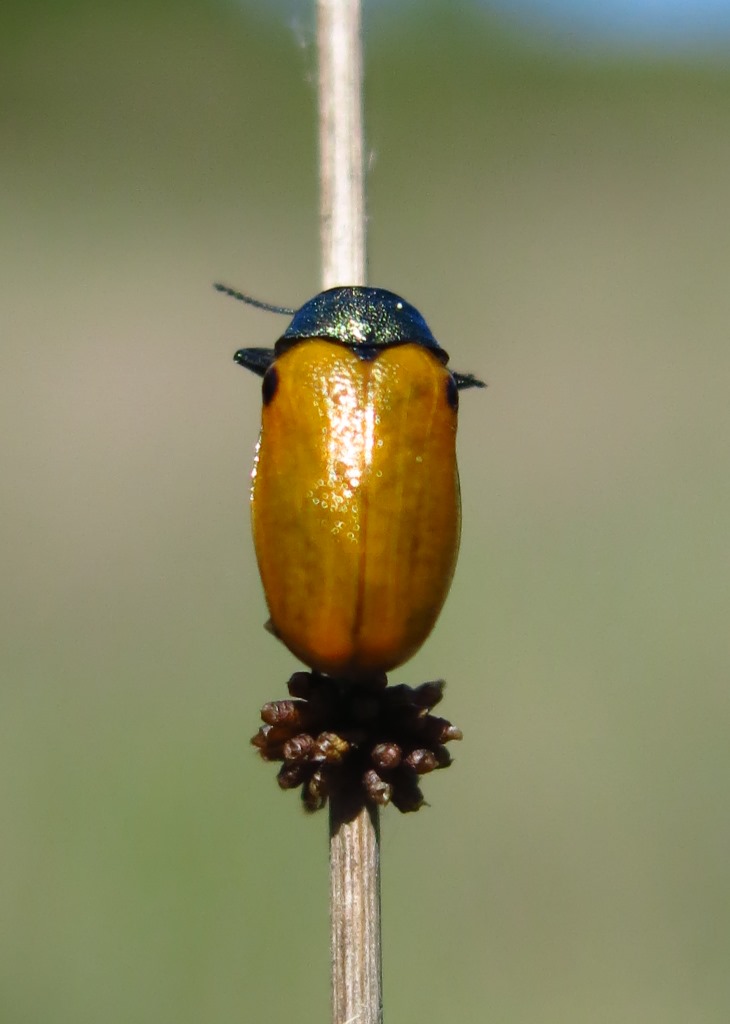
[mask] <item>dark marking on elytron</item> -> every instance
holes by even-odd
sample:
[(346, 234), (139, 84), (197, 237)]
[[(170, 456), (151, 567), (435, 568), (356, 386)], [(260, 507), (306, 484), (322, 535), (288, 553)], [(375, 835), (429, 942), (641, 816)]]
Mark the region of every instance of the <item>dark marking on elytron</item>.
[(446, 383), (446, 398), (449, 405), (454, 411), (457, 411), (459, 406), (459, 395), (457, 382), (452, 374), (449, 374)]
[(375, 345), (363, 344), (358, 344), (350, 346), (359, 359), (363, 361), (374, 361), (382, 351), (381, 347)]
[(279, 380), (278, 372), (273, 364), (266, 372), (263, 378), (262, 389), (263, 402), (264, 406), (268, 406), (274, 397), (278, 388)]

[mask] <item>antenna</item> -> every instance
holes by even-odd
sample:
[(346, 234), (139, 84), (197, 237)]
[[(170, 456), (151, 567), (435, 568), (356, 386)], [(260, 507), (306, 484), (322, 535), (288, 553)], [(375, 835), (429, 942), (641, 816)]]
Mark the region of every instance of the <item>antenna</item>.
[(220, 292), (257, 308), (267, 311), (284, 315), (294, 315), (297, 311), (296, 309), (267, 303), (240, 292), (220, 283), (215, 283), (214, 288)]

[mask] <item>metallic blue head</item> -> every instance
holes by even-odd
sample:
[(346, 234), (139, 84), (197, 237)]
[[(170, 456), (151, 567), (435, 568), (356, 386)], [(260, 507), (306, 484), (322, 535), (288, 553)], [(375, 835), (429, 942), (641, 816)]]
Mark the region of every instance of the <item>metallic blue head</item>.
[(321, 292), (302, 306), (295, 314), (289, 326), (275, 346), (278, 355), (298, 341), (315, 338), (325, 338), (357, 348), (376, 348), (407, 343), (416, 343), (433, 350), (444, 363), (449, 357), (440, 347), (420, 313), (398, 295), (384, 289), (359, 286), (335, 287)]
[[(270, 311), (293, 316), (288, 328), (276, 343), (274, 348), (248, 348), (239, 350), (234, 357), (236, 362), (258, 375), (263, 377), (277, 358), (295, 344), (310, 339), (322, 338), (349, 346), (364, 360), (374, 359), (383, 347), (411, 343), (418, 344), (430, 350), (446, 366), (449, 355), (440, 347), (420, 313), (401, 297), (385, 289), (357, 286), (336, 287), (319, 293), (297, 310), (262, 302), (222, 284), (215, 284), (216, 289), (248, 304)], [(486, 386), (472, 374), (462, 374), (450, 371), (457, 389)]]

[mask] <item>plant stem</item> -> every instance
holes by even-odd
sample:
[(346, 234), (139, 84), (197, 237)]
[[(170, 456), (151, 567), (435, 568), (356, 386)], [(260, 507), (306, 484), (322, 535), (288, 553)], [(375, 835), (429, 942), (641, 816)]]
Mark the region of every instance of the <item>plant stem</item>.
[[(365, 283), (366, 267), (364, 173), (363, 162), (362, 63), (361, 17), (359, 0), (318, 0), (319, 122), (322, 288)], [(336, 796), (330, 799), (330, 893), (333, 1024), (382, 1024), (382, 999), (380, 921), (379, 829), (377, 809), (362, 808), (354, 813), (348, 803)]]
[(365, 807), (352, 820), (347, 820), (342, 804), (336, 799), (330, 801), (330, 898), (332, 970), (332, 1024), (382, 1024), (382, 988), (381, 967), (378, 809)]
[(320, 196), (322, 283), (324, 288), (340, 285), (365, 284), (366, 271), (364, 172), (363, 167), (362, 58), (360, 0), (318, 0), (318, 15)]

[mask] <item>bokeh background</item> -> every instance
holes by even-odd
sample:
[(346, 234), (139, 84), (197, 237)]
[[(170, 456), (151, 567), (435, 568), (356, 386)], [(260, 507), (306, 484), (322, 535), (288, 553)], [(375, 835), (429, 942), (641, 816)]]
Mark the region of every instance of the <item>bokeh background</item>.
[[(511, 9), (426, 1), (366, 8), (371, 282), (399, 291), (422, 310), (457, 368), (487, 377), (489, 390), (463, 394), (460, 439), (464, 521), (461, 565), (437, 631), (397, 679), (448, 678), (445, 712), (466, 730), (453, 768), (426, 780), (430, 807), (409, 818), (388, 810), (382, 828), (386, 1019), (549, 1024), (720, 1024), (730, 1017), (730, 629), (730, 406), (730, 75), (721, 32), (594, 32), (569, 10), (554, 21), (546, 3)], [(283, 323), (213, 293), (217, 278), (272, 301), (296, 305), (318, 290), (313, 14), (309, 6), (151, 0), (118, 4), (4, 2), (0, 35), (1, 216), (2, 677), (0, 691), (0, 1020), (5, 1024), (215, 1024), (243, 1020), (329, 1019), (326, 816), (306, 818), (248, 746), (261, 702), (281, 695), (295, 660), (261, 628), (266, 614), (249, 536), (246, 487), (259, 414), (259, 385), (230, 361), (237, 346), (270, 344)]]

